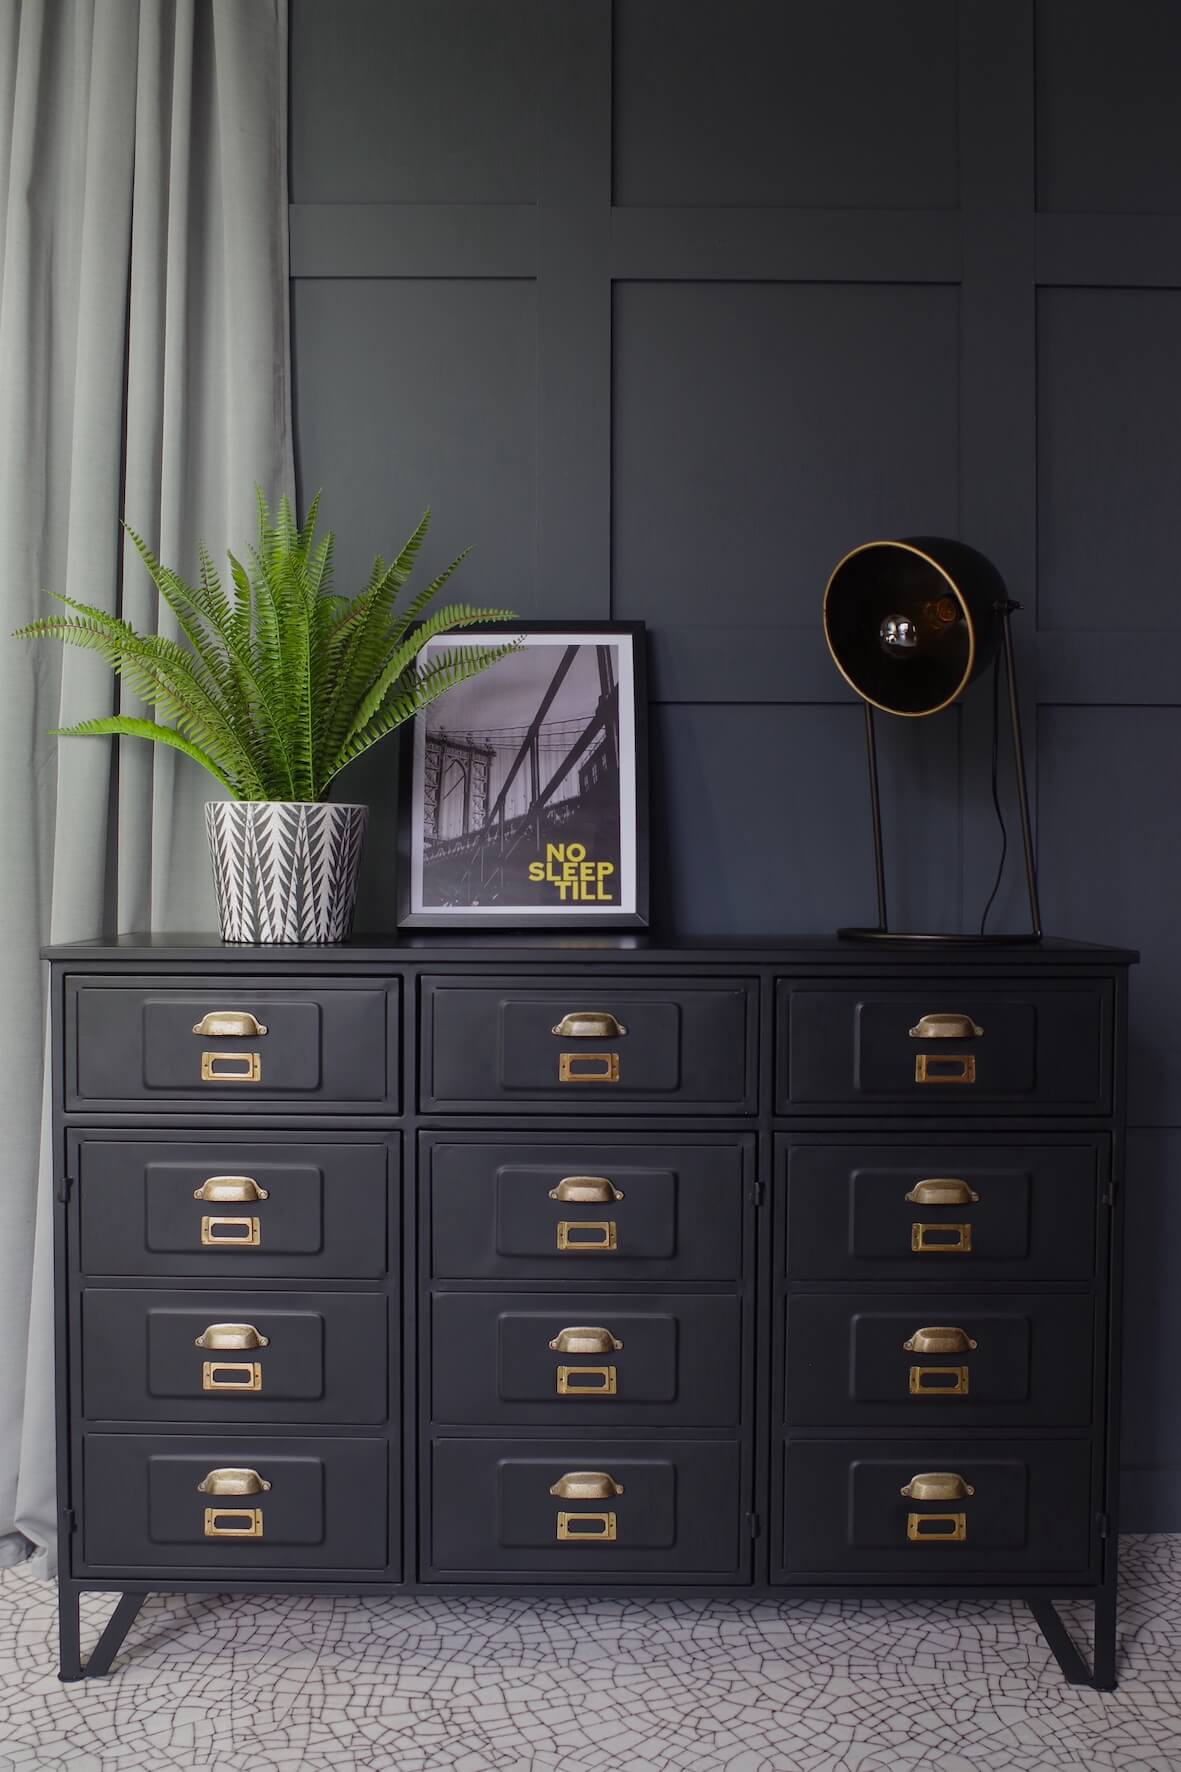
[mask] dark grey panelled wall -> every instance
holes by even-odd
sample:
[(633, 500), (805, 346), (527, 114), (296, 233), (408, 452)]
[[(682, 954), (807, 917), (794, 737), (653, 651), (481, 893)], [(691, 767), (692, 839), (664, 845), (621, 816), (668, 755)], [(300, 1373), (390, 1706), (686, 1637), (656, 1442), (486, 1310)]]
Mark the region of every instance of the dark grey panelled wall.
[[(1165, 0), (641, 0), (292, 0), (292, 264), (300, 490), (322, 486), (346, 580), (434, 505), (430, 564), (472, 542), (468, 594), (538, 616), (644, 618), (653, 635), (654, 905), (679, 932), (818, 930), (871, 913), (859, 712), (829, 666), (819, 633), (819, 599), (831, 564), (856, 541), (924, 530), (962, 535), (997, 560), (1025, 611), (1018, 621), (1046, 922), (1053, 932), (1139, 945), (1132, 1046), (1127, 1525), (1181, 1528), (1181, 1425), (1173, 1367), (1181, 1351), (1181, 1206), (1181, 942), (1174, 935), (1181, 856), (1181, 609), (1173, 541), (1181, 466), (1181, 5)], [(883, 736), (897, 913), (946, 926), (979, 915), (998, 853), (987, 802), (990, 699), (984, 686), (935, 722), (894, 722)], [(392, 926), (392, 758), (378, 755), (347, 786), (378, 809), (364, 899), (369, 928)], [(1002, 901), (1002, 924), (1021, 917), (1015, 879)]]

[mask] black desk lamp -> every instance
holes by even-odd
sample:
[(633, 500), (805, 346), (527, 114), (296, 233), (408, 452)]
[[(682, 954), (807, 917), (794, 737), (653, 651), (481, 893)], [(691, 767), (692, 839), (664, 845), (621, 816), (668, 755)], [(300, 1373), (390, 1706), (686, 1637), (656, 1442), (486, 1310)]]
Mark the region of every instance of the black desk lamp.
[[(1040, 941), (1041, 923), (1031, 834), (1010, 617), (1019, 606), (1010, 599), (1000, 573), (982, 554), (958, 541), (930, 536), (873, 542), (856, 547), (837, 564), (825, 590), (823, 616), (825, 638), (836, 667), (864, 703), (878, 917), (877, 928), (841, 929), (841, 937), (881, 940), (984, 942)], [(874, 716), (875, 709), (901, 717), (922, 718), (948, 708), (990, 664), (997, 670), (1004, 659), (1031, 928), (1027, 934), (984, 935), (896, 933), (888, 927)]]

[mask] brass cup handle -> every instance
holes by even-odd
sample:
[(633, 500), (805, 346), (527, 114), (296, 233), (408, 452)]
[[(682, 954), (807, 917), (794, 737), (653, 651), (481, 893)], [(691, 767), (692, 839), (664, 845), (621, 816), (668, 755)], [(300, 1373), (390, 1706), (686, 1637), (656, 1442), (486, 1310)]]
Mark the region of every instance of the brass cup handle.
[(219, 1175), (209, 1177), (194, 1192), (194, 1199), (207, 1202), (249, 1202), (266, 1200), (269, 1196), (268, 1191), (261, 1187), (254, 1178), (247, 1176)]
[(622, 1200), (625, 1196), (608, 1178), (595, 1176), (573, 1175), (561, 1179), (548, 1195), (551, 1200), (562, 1202), (591, 1203), (605, 1203)]
[(224, 1322), (211, 1324), (195, 1339), (195, 1346), (209, 1350), (248, 1349), (260, 1349), (269, 1345), (269, 1338), (259, 1332), (254, 1325), (247, 1323)]
[(977, 1341), (969, 1336), (962, 1328), (949, 1326), (931, 1326), (918, 1329), (902, 1345), (904, 1350), (924, 1354), (949, 1354), (973, 1351), (978, 1347)]
[(591, 1326), (572, 1326), (563, 1329), (547, 1344), (551, 1350), (565, 1354), (603, 1354), (623, 1349), (623, 1343), (606, 1328)]
[(249, 1495), (269, 1491), (273, 1485), (252, 1468), (227, 1467), (212, 1470), (196, 1485), (199, 1492), (212, 1495)]
[(977, 1203), (981, 1196), (962, 1179), (937, 1177), (920, 1180), (904, 1197), (907, 1202), (928, 1206), (960, 1206)]
[(583, 1038), (608, 1039), (626, 1035), (627, 1029), (612, 1013), (595, 1011), (578, 1011), (565, 1014), (551, 1029), (552, 1035), (564, 1038)]
[(194, 1035), (209, 1038), (251, 1038), (265, 1036), (268, 1031), (267, 1025), (259, 1022), (251, 1012), (235, 1010), (208, 1011), (192, 1029)]
[(962, 1040), (981, 1037), (985, 1031), (970, 1016), (960, 1013), (938, 1012), (925, 1014), (909, 1030), (910, 1037), (921, 1040), (944, 1039)]
[(608, 1473), (599, 1471), (572, 1471), (565, 1474), (550, 1487), (549, 1494), (559, 1498), (573, 1500), (604, 1499), (622, 1495), (624, 1491), (623, 1485), (615, 1481)]
[(899, 1491), (903, 1497), (918, 1501), (947, 1501), (971, 1497), (975, 1492), (974, 1487), (966, 1482), (960, 1474), (952, 1472), (936, 1471), (915, 1474)]

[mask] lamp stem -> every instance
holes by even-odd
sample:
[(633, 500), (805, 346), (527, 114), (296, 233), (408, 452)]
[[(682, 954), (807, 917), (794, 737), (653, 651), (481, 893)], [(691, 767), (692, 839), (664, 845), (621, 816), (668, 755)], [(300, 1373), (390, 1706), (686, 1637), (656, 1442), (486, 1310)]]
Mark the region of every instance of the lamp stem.
[(1042, 935), (1041, 916), (1031, 826), (1016, 674), (1015, 657), (1010, 621), (1011, 613), (1018, 605), (1008, 601), (997, 606), (1002, 619), (1002, 640), (1006, 671), (1019, 815), (1021, 828), (1025, 871), (1033, 938), (1040, 941)]
[(883, 851), (880, 799), (875, 726), (872, 706), (866, 701), (864, 707), (874, 861), (878, 920), (878, 931), (888, 933), (888, 923)]

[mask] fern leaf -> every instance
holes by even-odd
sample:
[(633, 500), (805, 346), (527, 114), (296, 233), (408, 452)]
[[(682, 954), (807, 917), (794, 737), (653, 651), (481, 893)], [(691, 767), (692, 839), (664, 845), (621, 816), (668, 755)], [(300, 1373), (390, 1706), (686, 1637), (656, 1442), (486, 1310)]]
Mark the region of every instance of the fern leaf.
[(112, 716), (88, 720), (73, 726), (53, 729), (54, 735), (67, 737), (80, 736), (105, 736), (109, 735), (138, 737), (176, 749), (189, 756), (217, 780), (229, 793), (234, 794), (234, 786), (208, 754), (177, 731), (151, 721), (124, 716)]

